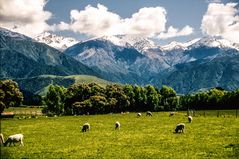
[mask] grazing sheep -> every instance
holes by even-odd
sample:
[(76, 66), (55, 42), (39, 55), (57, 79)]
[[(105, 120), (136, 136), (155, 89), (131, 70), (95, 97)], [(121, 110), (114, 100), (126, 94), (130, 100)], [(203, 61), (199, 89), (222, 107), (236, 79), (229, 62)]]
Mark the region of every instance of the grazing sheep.
[(90, 124), (89, 123), (85, 123), (82, 128), (82, 132), (85, 132), (90, 130)]
[(191, 123), (193, 119), (192, 116), (188, 116), (188, 120), (190, 124)]
[(177, 134), (180, 130), (182, 133), (185, 127), (185, 124), (184, 123), (180, 123), (176, 125), (175, 131)]
[(23, 145), (21, 146), (25, 145), (23, 143), (23, 134), (17, 134), (9, 136), (7, 140), (6, 141), (5, 143), (4, 140), (3, 134), (0, 134), (1, 142), (5, 145), (3, 146), (7, 146), (9, 142), (9, 146), (11, 146), (12, 143), (15, 147), (15, 143), (17, 142), (20, 142), (20, 146)]
[(174, 115), (176, 114), (174, 112), (170, 112), (169, 117), (173, 116)]
[(117, 121), (115, 124), (115, 130), (118, 129), (119, 131), (120, 127), (120, 123)]
[(137, 117), (141, 117), (141, 113), (139, 113), (138, 112)]
[(146, 112), (146, 116), (152, 116), (152, 112), (148, 111)]

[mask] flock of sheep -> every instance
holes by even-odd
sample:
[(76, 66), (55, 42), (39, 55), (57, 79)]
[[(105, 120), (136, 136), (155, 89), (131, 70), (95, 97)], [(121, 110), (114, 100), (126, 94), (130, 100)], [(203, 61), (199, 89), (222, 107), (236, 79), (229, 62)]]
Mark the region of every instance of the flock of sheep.
[[(185, 128), (185, 124), (184, 123), (180, 123), (178, 124), (177, 124), (175, 129), (175, 133), (183, 132), (184, 128)], [(85, 132), (90, 130), (90, 125), (89, 123), (85, 123), (82, 127), (82, 132)], [(115, 123), (115, 130), (119, 130), (121, 125), (118, 121)], [(192, 116), (188, 116), (188, 122), (191, 123), (193, 119)], [(146, 116), (152, 116), (152, 112), (148, 111), (146, 112)], [(174, 112), (170, 112), (169, 118), (170, 117), (174, 115), (176, 114)], [(141, 113), (137, 113), (137, 117), (141, 117), (142, 115)]]
[[(23, 143), (23, 136), (24, 138), (23, 134), (18, 134), (12, 135), (7, 138), (6, 143), (3, 136), (3, 134), (0, 134), (0, 144), (4, 144), (2, 145), (7, 146), (9, 144), (10, 147), (13, 144), (15, 147), (15, 143), (20, 142), (20, 146), (21, 146), (25, 145)], [(175, 133), (183, 132), (185, 127), (185, 124), (184, 123), (181, 123), (177, 124), (175, 129)], [(82, 132), (85, 132), (90, 131), (90, 125), (89, 123), (85, 123), (82, 127)], [(115, 124), (115, 130), (119, 130), (121, 126), (120, 122), (118, 120)], [(191, 123), (193, 119), (192, 116), (188, 116), (188, 122)], [(146, 116), (152, 116), (152, 112), (148, 111), (146, 112)], [(172, 111), (169, 116), (170, 117), (175, 115), (174, 111), (173, 113)], [(141, 117), (142, 115), (141, 113), (137, 113), (137, 117)]]

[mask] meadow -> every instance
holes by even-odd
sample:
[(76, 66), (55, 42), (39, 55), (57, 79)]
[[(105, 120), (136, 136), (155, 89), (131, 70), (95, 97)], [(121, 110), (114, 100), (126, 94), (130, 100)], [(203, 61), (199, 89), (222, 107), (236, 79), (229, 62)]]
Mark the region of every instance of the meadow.
[[(136, 113), (122, 114), (92, 115), (73, 116), (49, 117), (42, 116), (38, 118), (24, 119), (20, 120), (15, 117), (14, 119), (1, 119), (1, 133), (3, 133), (5, 138), (10, 135), (17, 133), (24, 133), (24, 146), (1, 147), (1, 158), (92, 158), (153, 158), (174, 159), (213, 158), (217, 159), (222, 158), (224, 159), (239, 158), (239, 119), (232, 115), (222, 116), (218, 117), (215, 115), (206, 115), (205, 117), (199, 113), (194, 117), (192, 123), (188, 123), (185, 112), (179, 112), (169, 118), (169, 112), (153, 112), (153, 117), (146, 117), (145, 113), (138, 119)], [(184, 122), (186, 125), (184, 133), (174, 133), (175, 125), (180, 122)], [(85, 122), (89, 122), (91, 126), (91, 131), (84, 133), (81, 132), (81, 127)], [(121, 122), (121, 126), (120, 130), (114, 130), (114, 123), (117, 121)], [(211, 113), (217, 114), (213, 110)], [(235, 112), (231, 111), (232, 114)]]

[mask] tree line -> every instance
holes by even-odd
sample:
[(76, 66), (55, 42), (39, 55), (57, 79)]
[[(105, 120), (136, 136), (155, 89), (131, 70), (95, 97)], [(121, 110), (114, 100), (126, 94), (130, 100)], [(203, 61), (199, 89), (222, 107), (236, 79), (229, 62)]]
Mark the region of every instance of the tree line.
[[(159, 89), (151, 85), (144, 86), (132, 85), (111, 84), (103, 87), (95, 83), (91, 83), (89, 84), (78, 84), (73, 85), (68, 88), (64, 88), (63, 86), (55, 85), (50, 85), (49, 89), (45, 97), (40, 98), (41, 100), (41, 104), (45, 106), (43, 112), (51, 114), (64, 115), (98, 114), (112, 113), (116, 113), (130, 111), (138, 112), (149, 111), (169, 111), (193, 109), (197, 110), (216, 109), (239, 109), (239, 89), (232, 91), (226, 91), (220, 88), (214, 88), (207, 91), (188, 94), (179, 96), (174, 89), (168, 86), (163, 86)], [(9, 80), (0, 81), (0, 110), (1, 112), (6, 108), (10, 106), (19, 106), (23, 101), (23, 95), (19, 89), (16, 82)]]

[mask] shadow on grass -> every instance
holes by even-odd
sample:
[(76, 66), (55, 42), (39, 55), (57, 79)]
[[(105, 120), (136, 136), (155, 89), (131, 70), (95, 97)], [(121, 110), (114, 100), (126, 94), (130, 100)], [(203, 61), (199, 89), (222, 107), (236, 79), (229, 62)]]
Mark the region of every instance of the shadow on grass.
[(2, 150), (2, 147), (0, 147), (0, 159), (8, 159), (12, 158), (9, 152), (5, 150)]
[(235, 152), (235, 157), (238, 159), (239, 159), (239, 144), (230, 144), (226, 146), (225, 147), (225, 148), (229, 148), (233, 149), (234, 154)]

